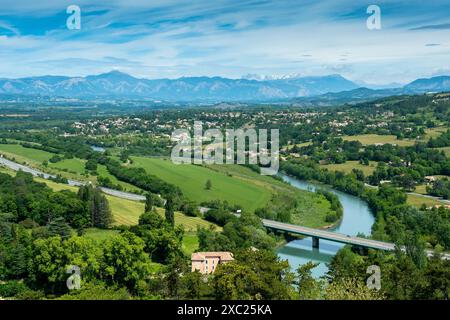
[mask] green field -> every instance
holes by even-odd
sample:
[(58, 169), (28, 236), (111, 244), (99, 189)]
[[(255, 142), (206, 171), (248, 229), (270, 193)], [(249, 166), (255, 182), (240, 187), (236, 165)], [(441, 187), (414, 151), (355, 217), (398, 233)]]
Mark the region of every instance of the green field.
[(422, 196), (408, 194), (407, 197), (407, 203), (414, 206), (419, 207), (419, 208), (424, 204), (428, 207), (436, 205), (445, 205), (445, 203), (438, 200), (430, 199), (432, 198), (420, 197)]
[(431, 128), (425, 129), (425, 135), (423, 140), (427, 141), (431, 138), (436, 138), (447, 131), (449, 129), (446, 127), (437, 127), (435, 128)]
[[(271, 199), (271, 192), (265, 188), (249, 181), (238, 180), (219, 172), (215, 172), (207, 168), (193, 165), (175, 165), (169, 160), (140, 157), (132, 157), (134, 167), (142, 167), (149, 173), (155, 175), (168, 182), (178, 186), (187, 197), (198, 202), (214, 200), (218, 199), (227, 201), (231, 204), (240, 205), (246, 210), (251, 211), (263, 206)], [(204, 186), (209, 178), (212, 183), (212, 190), (206, 190)]]
[[(268, 206), (276, 211), (283, 210), (290, 210), (291, 214), (292, 223), (305, 226), (318, 228), (326, 226), (325, 216), (331, 212), (330, 203), (323, 197), (310, 192), (298, 189), (291, 186), (270, 176), (263, 176), (245, 167), (237, 165), (211, 165), (208, 169), (248, 183), (252, 183), (269, 191), (273, 196)], [(292, 201), (296, 201), (297, 205), (297, 209), (287, 209), (285, 205)]]
[(346, 173), (351, 173), (353, 169), (358, 169), (363, 171), (365, 175), (366, 176), (370, 175), (375, 171), (377, 163), (373, 161), (370, 162), (368, 166), (359, 163), (359, 161), (347, 161), (347, 162), (340, 164), (334, 164), (322, 165), (321, 167), (325, 168), (331, 171), (340, 171)]
[(68, 184), (57, 183), (52, 181), (37, 177), (34, 177), (34, 179), (37, 183), (38, 182), (44, 183), (54, 191), (59, 192), (57, 191), (68, 190), (77, 193), (78, 191), (78, 187), (72, 186), (66, 185)]
[(399, 140), (393, 135), (388, 135), (366, 134), (362, 134), (364, 135), (347, 136), (343, 136), (342, 138), (347, 141), (360, 141), (363, 145), (386, 144), (394, 144), (400, 146), (411, 146), (415, 144), (415, 140)]
[(14, 157), (18, 162), (25, 162), (29, 163), (40, 164), (45, 161), (47, 161), (55, 154), (48, 152), (31, 148), (26, 148), (18, 144), (0, 144), (0, 152), (10, 157)]
[(189, 232), (184, 234), (183, 239), (182, 248), (184, 253), (189, 256), (190, 255), (198, 249), (199, 243), (198, 236), (194, 233)]
[[(137, 224), (140, 216), (144, 211), (144, 203), (128, 200), (106, 195), (115, 221), (115, 225), (133, 225)], [(175, 212), (175, 225), (183, 225), (184, 229), (188, 231), (192, 232), (197, 230), (197, 226), (208, 228), (213, 224), (197, 217), (190, 217), (185, 215), (180, 212)], [(156, 208), (159, 214), (164, 217), (164, 209), (160, 208)], [(222, 228), (217, 227), (218, 230)]]
[(84, 174), (85, 170), (85, 160), (77, 159), (78, 158), (75, 158), (71, 159), (65, 159), (56, 163), (49, 163), (49, 167), (69, 172), (76, 174)]
[(415, 193), (424, 194), (424, 195), (427, 194), (426, 189), (427, 186), (424, 184), (420, 185), (417, 185), (414, 191)]

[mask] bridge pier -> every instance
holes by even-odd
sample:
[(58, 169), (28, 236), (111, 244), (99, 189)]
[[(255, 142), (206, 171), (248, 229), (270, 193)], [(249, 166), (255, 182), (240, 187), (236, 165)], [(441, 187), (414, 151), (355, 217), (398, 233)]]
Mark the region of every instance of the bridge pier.
[(319, 249), (319, 238), (317, 237), (312, 237), (312, 247), (315, 249)]

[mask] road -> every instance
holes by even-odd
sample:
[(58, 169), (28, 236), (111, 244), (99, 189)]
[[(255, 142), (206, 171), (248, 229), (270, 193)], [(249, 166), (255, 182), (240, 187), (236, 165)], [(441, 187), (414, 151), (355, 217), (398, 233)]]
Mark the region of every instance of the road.
[[(265, 227), (276, 230), (288, 232), (305, 236), (347, 244), (368, 248), (389, 251), (395, 250), (395, 244), (391, 243), (368, 239), (347, 235), (329, 231), (316, 229), (295, 225), (275, 221), (264, 219), (261, 221)], [(442, 259), (449, 260), (450, 258), (450, 254), (442, 254)], [(426, 250), (427, 256), (431, 256), (435, 253), (431, 250)]]
[[(5, 166), (15, 171), (21, 170), (28, 173), (32, 174), (34, 176), (41, 177), (45, 179), (55, 178), (55, 175), (48, 174), (43, 172), (24, 165), (22, 165), (4, 158), (0, 156), (0, 164)], [(141, 201), (145, 200), (145, 196), (137, 194), (115, 190), (109, 188), (101, 187), (102, 192), (109, 195), (124, 199), (136, 201)], [(88, 184), (87, 182), (83, 182), (74, 180), (68, 180), (68, 185), (73, 186), (77, 186), (77, 187)]]

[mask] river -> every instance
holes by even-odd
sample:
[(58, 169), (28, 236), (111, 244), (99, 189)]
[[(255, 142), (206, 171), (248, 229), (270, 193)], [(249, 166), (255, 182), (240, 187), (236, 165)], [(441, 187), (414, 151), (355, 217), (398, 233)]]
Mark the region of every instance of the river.
[[(326, 189), (337, 195), (343, 206), (343, 217), (339, 225), (335, 227), (332, 231), (354, 236), (361, 234), (370, 235), (372, 226), (375, 219), (367, 203), (357, 197), (335, 190), (330, 187), (303, 181), (281, 174), (282, 179), (295, 187), (303, 190), (314, 191), (318, 188)], [(297, 269), (299, 265), (305, 264), (309, 261), (321, 263), (313, 270), (313, 276), (317, 278), (323, 276), (328, 270), (327, 265), (339, 249), (344, 245), (326, 240), (320, 240), (320, 244), (319, 249), (312, 249), (312, 238), (305, 238), (303, 239), (290, 242), (281, 247), (277, 250), (278, 256), (282, 259), (288, 261), (293, 271)]]

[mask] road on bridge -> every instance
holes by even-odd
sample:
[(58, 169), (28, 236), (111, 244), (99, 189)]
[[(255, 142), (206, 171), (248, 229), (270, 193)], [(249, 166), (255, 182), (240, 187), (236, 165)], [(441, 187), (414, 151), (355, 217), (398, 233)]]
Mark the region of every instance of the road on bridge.
[[(374, 249), (389, 251), (395, 250), (395, 244), (386, 242), (352, 236), (334, 232), (300, 226), (264, 219), (261, 221), (265, 227), (270, 229), (292, 233), (315, 238), (318, 239), (322, 239), (347, 244)], [(435, 252), (431, 250), (426, 250), (427, 256), (432, 256)], [(450, 254), (442, 254), (442, 258), (448, 260), (450, 259)]]

